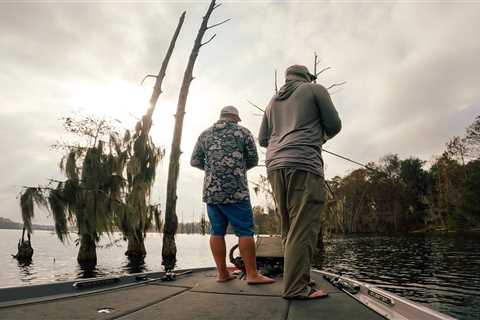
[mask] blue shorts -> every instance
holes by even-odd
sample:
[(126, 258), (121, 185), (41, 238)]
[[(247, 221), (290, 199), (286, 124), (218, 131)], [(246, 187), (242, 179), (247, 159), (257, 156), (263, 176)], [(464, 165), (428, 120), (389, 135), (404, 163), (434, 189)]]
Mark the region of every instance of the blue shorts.
[(237, 203), (219, 204), (207, 204), (207, 211), (211, 226), (211, 235), (224, 236), (229, 222), (232, 226), (237, 237), (248, 236), (253, 236), (254, 232), (253, 211), (249, 200), (245, 200)]

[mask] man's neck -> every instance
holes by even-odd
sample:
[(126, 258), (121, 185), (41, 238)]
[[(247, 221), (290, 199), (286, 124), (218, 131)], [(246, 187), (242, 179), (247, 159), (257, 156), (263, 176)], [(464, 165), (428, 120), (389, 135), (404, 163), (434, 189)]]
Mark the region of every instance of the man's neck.
[(219, 123), (236, 123), (238, 122), (232, 119), (226, 118), (221, 118), (216, 122)]

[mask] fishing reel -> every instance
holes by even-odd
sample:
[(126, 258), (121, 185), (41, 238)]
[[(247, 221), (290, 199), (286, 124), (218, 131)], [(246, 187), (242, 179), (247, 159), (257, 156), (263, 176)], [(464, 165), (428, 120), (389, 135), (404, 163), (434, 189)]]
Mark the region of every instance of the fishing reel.
[(357, 294), (360, 290), (360, 286), (344, 278), (340, 275), (341, 276), (325, 275), (324, 273), (323, 277), (330, 283), (334, 286), (341, 290), (345, 291), (351, 294)]

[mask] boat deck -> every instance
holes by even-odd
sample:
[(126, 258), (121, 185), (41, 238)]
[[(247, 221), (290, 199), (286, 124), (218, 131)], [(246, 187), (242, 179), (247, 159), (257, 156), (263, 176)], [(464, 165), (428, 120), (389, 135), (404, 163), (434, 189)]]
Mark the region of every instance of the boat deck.
[[(153, 278), (127, 284), (117, 284), (97, 289), (84, 289), (74, 294), (64, 291), (73, 287), (71, 283), (34, 286), (23, 288), (9, 288), (0, 290), (0, 319), (117, 319), (127, 320), (134, 319), (258, 319), (337, 319), (375, 320), (384, 318), (333, 286), (316, 273), (312, 271), (312, 278), (316, 281), (316, 285), (329, 293), (329, 297), (318, 300), (303, 300), (287, 301), (281, 297), (282, 280), (278, 278), (276, 283), (269, 285), (249, 285), (243, 280), (236, 279), (226, 283), (216, 283), (214, 269), (197, 269), (191, 273), (178, 276), (176, 281), (166, 282)], [(49, 297), (44, 296), (48, 287), (51, 292)], [(16, 300), (22, 296), (22, 301)]]

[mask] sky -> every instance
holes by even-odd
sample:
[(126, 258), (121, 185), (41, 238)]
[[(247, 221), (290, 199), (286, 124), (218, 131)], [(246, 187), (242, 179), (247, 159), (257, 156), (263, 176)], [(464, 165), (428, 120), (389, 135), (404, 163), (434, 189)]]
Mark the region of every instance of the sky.
[[(293, 64), (304, 64), (312, 70), (314, 51), (319, 55), (321, 67), (332, 67), (318, 79), (325, 86), (347, 80), (345, 85), (332, 91), (332, 97), (343, 123), (343, 132), (326, 144), (325, 148), (361, 162), (377, 161), (386, 154), (395, 153), (402, 158), (414, 156), (430, 162), (444, 150), (446, 142), (455, 135), (463, 135), (465, 129), (480, 112), (480, 1), (457, 2), (435, 1), (382, 2), (298, 1), (225, 1), (211, 16), (211, 24), (231, 18), (229, 22), (207, 32), (205, 40), (215, 33), (215, 39), (202, 48), (196, 63), (187, 103), (183, 134), (177, 212), (181, 221), (198, 221), (204, 209), (201, 199), (203, 172), (189, 166), (189, 158), (198, 135), (217, 120), (221, 107), (234, 104), (240, 111), (243, 125), (257, 135), (261, 118), (247, 100), (264, 107), (274, 93), (274, 70), (278, 70), (279, 87), (283, 82), (284, 69)], [(23, 186), (45, 185), (49, 178), (62, 179), (58, 166), (62, 153), (49, 147), (66, 136), (60, 119), (73, 113), (121, 120), (122, 127), (131, 129), (147, 108), (154, 81), (140, 83), (145, 74), (157, 74), (181, 12), (186, 9), (187, 15), (171, 60), (153, 119), (152, 137), (157, 145), (166, 149), (167, 155), (160, 164), (152, 199), (164, 207), (169, 153), (180, 84), (194, 40), (209, 1), (0, 1), (0, 177), (0, 216), (21, 221), (18, 195)], [(325, 177), (348, 174), (357, 166), (326, 154)], [(34, 223), (51, 224), (51, 219), (46, 212), (37, 211)], [(249, 171), (249, 180), (257, 180), (266, 168), (260, 167)], [(265, 204), (265, 199), (253, 195), (252, 204)]]

